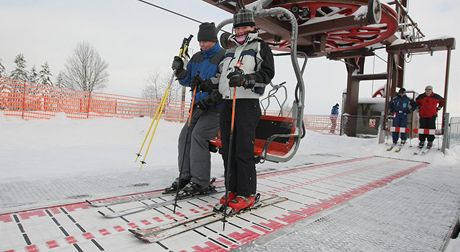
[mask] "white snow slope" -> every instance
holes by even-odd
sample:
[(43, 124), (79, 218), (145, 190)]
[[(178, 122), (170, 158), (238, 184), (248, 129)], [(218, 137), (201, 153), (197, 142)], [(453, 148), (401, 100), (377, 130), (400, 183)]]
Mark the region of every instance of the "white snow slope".
[[(61, 114), (50, 120), (33, 120), (27, 121), (16, 118), (0, 116), (0, 212), (7, 212), (53, 204), (73, 202), (80, 200), (152, 190), (168, 186), (178, 174), (177, 161), (177, 138), (183, 124), (161, 121), (147, 159), (147, 165), (142, 169), (134, 161), (150, 122), (151, 118), (71, 120)], [(322, 163), (357, 157), (375, 155), (430, 162), (428, 169), (436, 176), (436, 169), (443, 167), (454, 171), (459, 175), (460, 167), (460, 146), (454, 146), (443, 155), (437, 148), (437, 140), (434, 149), (427, 155), (414, 157), (415, 147), (405, 146), (400, 153), (386, 151), (387, 146), (377, 144), (377, 139), (361, 139), (342, 136), (317, 134), (313, 132), (307, 132), (295, 157), (289, 162), (278, 164), (267, 162), (257, 166), (258, 171), (278, 169), (309, 163)], [(223, 167), (220, 155), (212, 154), (212, 176), (223, 178)], [(282, 241), (302, 244), (297, 237), (305, 227), (299, 226), (298, 230), (289, 230), (293, 235), (283, 235)], [(460, 251), (458, 240), (453, 240), (447, 251)], [(267, 242), (262, 248), (276, 250)], [(411, 145), (415, 145), (417, 141), (413, 139)]]

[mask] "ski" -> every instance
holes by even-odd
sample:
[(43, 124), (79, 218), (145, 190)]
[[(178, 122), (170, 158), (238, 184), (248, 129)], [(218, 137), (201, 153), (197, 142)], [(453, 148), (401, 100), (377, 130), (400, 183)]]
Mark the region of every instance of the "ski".
[(419, 150), (414, 152), (413, 154), (415, 155), (419, 155), (423, 153), (421, 152), (425, 151), (423, 150), (427, 148), (420, 148)]
[(405, 144), (400, 144), (395, 148), (395, 152), (400, 152), (404, 145)]
[[(134, 214), (148, 210), (157, 208), (174, 204), (176, 199), (172, 198), (163, 202), (154, 203), (150, 204), (144, 204), (146, 205), (131, 208), (113, 212), (107, 212), (99, 211), (97, 212), (106, 218), (114, 218), (121, 217)], [(206, 193), (193, 195), (189, 195), (178, 198), (178, 201), (182, 201), (190, 199), (202, 197), (224, 192), (223, 190), (217, 190), (214, 188), (213, 190)], [(221, 187), (218, 188), (221, 189)]]
[[(222, 212), (217, 212), (214, 208), (209, 211), (207, 211), (198, 215), (177, 221), (178, 222), (168, 223), (163, 225), (150, 228), (140, 229), (130, 229), (129, 231), (134, 234), (138, 236), (145, 236), (161, 230), (164, 230), (172, 228), (202, 219), (214, 215), (218, 214), (222, 214)], [(253, 209), (259, 207), (262, 203), (272, 199), (273, 198), (278, 197), (276, 196), (272, 196), (269, 198), (265, 198), (262, 202), (260, 201), (256, 202), (254, 206), (250, 209)], [(231, 214), (233, 213), (229, 213), (227, 216)]]
[(385, 149), (388, 151), (390, 151), (397, 145), (392, 144), (389, 148)]
[(425, 150), (424, 148), (420, 154), (421, 155), (425, 155), (432, 149), (430, 148), (425, 148)]
[[(159, 196), (157, 192), (154, 192), (150, 193), (144, 193), (133, 195), (123, 196), (105, 200), (96, 200), (92, 201), (86, 200), (87, 203), (94, 207), (104, 207), (121, 204), (137, 201), (146, 200), (162, 197), (166, 194), (169, 194), (164, 192), (161, 196), (160, 194)], [(213, 187), (212, 186), (216, 180), (215, 176), (214, 178), (211, 179), (210, 183), (210, 187)], [(172, 193), (168, 193), (171, 194), (176, 193), (175, 191)]]
[[(151, 232), (140, 232), (139, 234), (135, 234), (140, 230), (129, 230), (139, 239), (143, 241), (148, 243), (152, 243), (160, 241), (165, 239), (188, 231), (194, 229), (217, 222), (223, 220), (224, 216), (220, 213), (211, 212), (196, 218), (184, 220), (183, 222), (179, 223), (177, 222), (170, 225), (157, 227), (157, 229), (153, 228)], [(249, 209), (242, 210), (238, 214), (279, 203), (288, 200), (284, 197), (274, 196), (260, 201), (255, 205)], [(227, 216), (227, 220), (229, 218), (236, 215)]]
[(159, 194), (153, 193), (142, 193), (140, 194), (125, 196), (118, 197), (107, 200), (98, 200), (92, 201), (86, 200), (87, 203), (93, 207), (105, 207), (120, 204), (136, 201), (161, 197), (157, 195)]

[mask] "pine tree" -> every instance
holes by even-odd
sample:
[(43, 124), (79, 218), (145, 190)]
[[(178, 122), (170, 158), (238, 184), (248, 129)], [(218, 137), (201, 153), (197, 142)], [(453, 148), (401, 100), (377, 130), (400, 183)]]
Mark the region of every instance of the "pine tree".
[(51, 72), (49, 68), (49, 66), (47, 62), (46, 62), (41, 66), (42, 68), (39, 73), (39, 78), (38, 80), (40, 84), (47, 85), (52, 85), (52, 82), (50, 77), (52, 76)]
[(31, 83), (38, 83), (38, 74), (36, 70), (35, 65), (34, 65), (31, 70), (29, 76), (29, 78), (28, 78)]
[(13, 70), (10, 75), (10, 78), (18, 80), (28, 81), (28, 74), (26, 70), (26, 61), (23, 54), (21, 53), (17, 55), (14, 61), (14, 62), (16, 65), (16, 69)]
[(2, 65), (1, 60), (0, 58), (0, 78), (6, 76), (6, 70), (4, 66)]
[(55, 82), (55, 86), (58, 88), (62, 88), (65, 87), (64, 78), (63, 72), (59, 72), (58, 76), (57, 77)]

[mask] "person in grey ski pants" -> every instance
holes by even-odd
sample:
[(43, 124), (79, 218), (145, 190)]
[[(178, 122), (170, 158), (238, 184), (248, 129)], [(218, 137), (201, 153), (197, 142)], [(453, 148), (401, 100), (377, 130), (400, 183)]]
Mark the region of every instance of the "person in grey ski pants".
[[(216, 137), (219, 127), (219, 114), (216, 108), (205, 111), (195, 108), (193, 112), (190, 128), (187, 123), (183, 127), (179, 135), (178, 148), (178, 160), (180, 175), (180, 179), (190, 181), (201, 186), (203, 188), (209, 187), (211, 164), (210, 160), (209, 141)], [(180, 171), (181, 167), (182, 163), (182, 171)]]
[(179, 82), (183, 86), (190, 87), (191, 92), (195, 95), (193, 100), (192, 114), (190, 123), (186, 122), (179, 136), (178, 151), (178, 156), (179, 178), (174, 181), (171, 186), (165, 189), (165, 192), (170, 192), (179, 191), (178, 196), (183, 195), (191, 195), (205, 192), (209, 189), (210, 179), (210, 162), (209, 141), (217, 136), (219, 125), (219, 106), (222, 99), (218, 89), (218, 66), (224, 55), (225, 51), (217, 42), (217, 33), (215, 24), (206, 22), (200, 25), (197, 38), (200, 46), (200, 51), (195, 53), (186, 65), (180, 57), (174, 57), (172, 67)]

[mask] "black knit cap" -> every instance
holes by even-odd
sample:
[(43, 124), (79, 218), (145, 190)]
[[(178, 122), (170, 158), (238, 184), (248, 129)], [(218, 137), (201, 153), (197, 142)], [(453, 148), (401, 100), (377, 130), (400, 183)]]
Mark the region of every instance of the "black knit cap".
[(197, 38), (198, 41), (208, 41), (217, 42), (217, 35), (216, 28), (214, 23), (210, 23), (207, 22), (200, 24)]
[(233, 15), (233, 26), (234, 28), (238, 27), (247, 26), (255, 26), (255, 22), (253, 13), (251, 10), (245, 9), (241, 9)]

